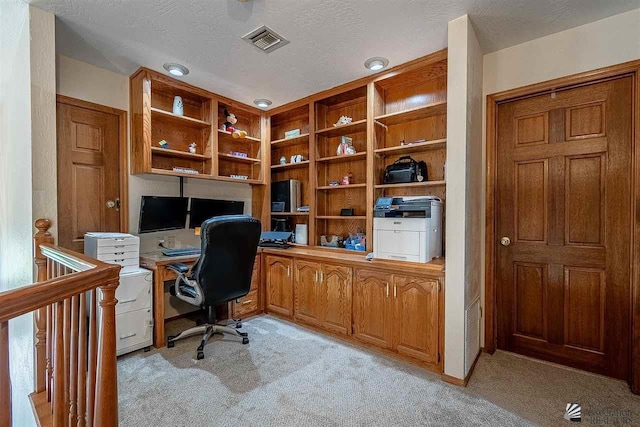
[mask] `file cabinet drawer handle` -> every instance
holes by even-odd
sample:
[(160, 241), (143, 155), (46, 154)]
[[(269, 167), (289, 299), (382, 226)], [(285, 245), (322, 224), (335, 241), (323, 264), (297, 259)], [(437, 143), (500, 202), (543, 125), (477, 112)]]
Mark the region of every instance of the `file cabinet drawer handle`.
[(132, 299), (126, 300), (118, 301), (123, 304), (128, 303), (134, 302), (137, 301), (137, 298)]
[(133, 337), (137, 335), (137, 333), (131, 333), (131, 334), (120, 336), (120, 340), (122, 340)]

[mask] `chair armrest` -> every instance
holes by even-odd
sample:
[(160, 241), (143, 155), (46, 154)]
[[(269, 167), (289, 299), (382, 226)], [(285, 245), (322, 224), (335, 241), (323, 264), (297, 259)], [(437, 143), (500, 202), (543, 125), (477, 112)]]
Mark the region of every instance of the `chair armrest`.
[(167, 268), (177, 273), (178, 274), (184, 274), (188, 273), (190, 269), (187, 265), (180, 263), (170, 263), (172, 264), (167, 264), (166, 267)]

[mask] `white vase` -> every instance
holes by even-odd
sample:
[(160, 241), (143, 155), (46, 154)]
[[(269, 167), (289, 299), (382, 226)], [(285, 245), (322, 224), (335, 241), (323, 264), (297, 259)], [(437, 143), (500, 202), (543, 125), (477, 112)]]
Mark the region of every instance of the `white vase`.
[(183, 103), (182, 99), (179, 95), (174, 97), (173, 108), (173, 114), (180, 116), (183, 116), (184, 112)]

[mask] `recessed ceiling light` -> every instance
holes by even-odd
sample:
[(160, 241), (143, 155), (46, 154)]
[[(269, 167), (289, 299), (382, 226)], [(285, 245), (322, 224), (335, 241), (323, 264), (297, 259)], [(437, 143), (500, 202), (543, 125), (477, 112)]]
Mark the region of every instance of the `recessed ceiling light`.
[(256, 99), (254, 102), (257, 106), (261, 108), (265, 108), (269, 107), (272, 103), (273, 102), (267, 99)]
[(389, 60), (385, 58), (381, 57), (374, 57), (367, 60), (366, 60), (364, 64), (365, 68), (366, 68), (372, 71), (378, 71), (384, 68), (389, 64)]
[(165, 63), (163, 67), (164, 67), (164, 69), (168, 71), (171, 75), (179, 77), (189, 74), (189, 69), (184, 66), (180, 64), (174, 63)]

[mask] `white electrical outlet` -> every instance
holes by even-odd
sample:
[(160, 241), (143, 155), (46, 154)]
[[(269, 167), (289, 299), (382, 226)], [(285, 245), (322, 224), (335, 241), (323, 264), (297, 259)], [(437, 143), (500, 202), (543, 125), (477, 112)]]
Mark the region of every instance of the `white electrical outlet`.
[(171, 248), (175, 248), (175, 236), (167, 236), (166, 241), (167, 247)]

